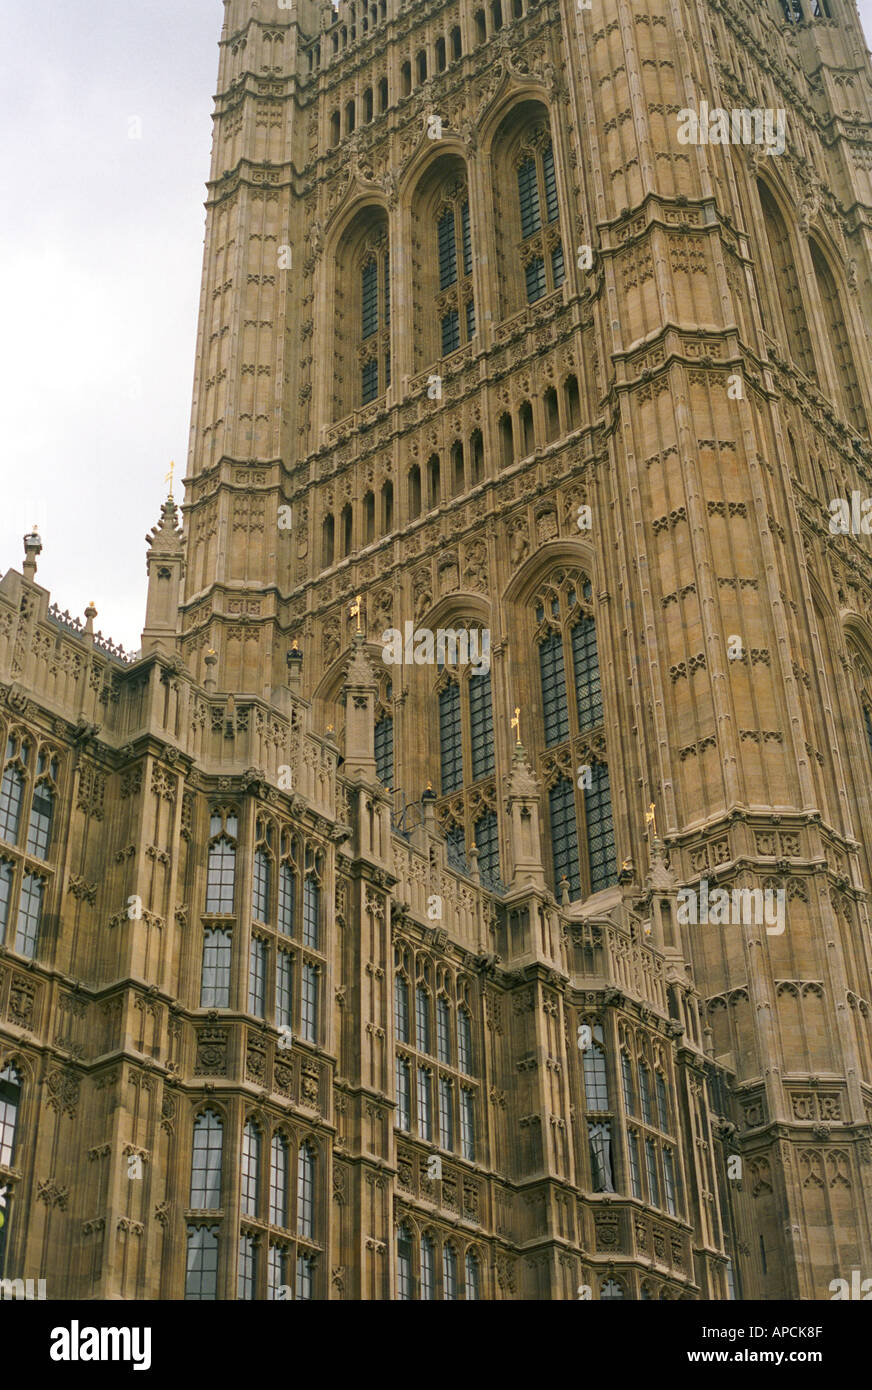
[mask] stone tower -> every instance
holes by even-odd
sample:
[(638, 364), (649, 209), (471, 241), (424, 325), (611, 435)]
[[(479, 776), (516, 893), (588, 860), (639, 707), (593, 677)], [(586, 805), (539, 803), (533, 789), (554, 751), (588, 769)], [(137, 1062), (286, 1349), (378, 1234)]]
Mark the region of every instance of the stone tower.
[(150, 537), (143, 651), (130, 659), (53, 607), (35, 579), (40, 537), (27, 537), (25, 569), (0, 581), (0, 712), (6, 749), (0, 803), (0, 1100), (12, 1116), (0, 1168), (10, 1193), (4, 1261), (8, 1278), (68, 1267), (68, 1291), (83, 1297), (616, 1299), (705, 1298), (828, 1299), (832, 1280), (872, 1270), (872, 939), (872, 570), (869, 552), (872, 269), (872, 72), (850, 0), (705, 0), (478, 1), (225, 0), (184, 518), (169, 499)]

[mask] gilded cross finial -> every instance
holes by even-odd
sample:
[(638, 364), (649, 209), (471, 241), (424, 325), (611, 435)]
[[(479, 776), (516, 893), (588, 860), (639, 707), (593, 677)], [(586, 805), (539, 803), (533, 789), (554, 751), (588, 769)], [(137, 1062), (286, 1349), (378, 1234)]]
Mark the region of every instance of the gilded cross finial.
[(357, 619), (356, 631), (362, 632), (361, 616), (362, 612), (362, 597), (358, 594), (350, 607), (350, 616)]
[(173, 497), (173, 485), (175, 464), (172, 460), (171, 462), (169, 471), (165, 477), (164, 481), (169, 483), (169, 490), (168, 495), (171, 501)]
[(645, 819), (646, 825), (650, 825), (653, 830), (654, 838), (657, 839), (657, 831), (655, 815), (655, 803), (651, 802), (645, 814)]
[(520, 707), (515, 707), (514, 717), (511, 719), (510, 724), (511, 728), (516, 731), (516, 744), (521, 745), (520, 724)]

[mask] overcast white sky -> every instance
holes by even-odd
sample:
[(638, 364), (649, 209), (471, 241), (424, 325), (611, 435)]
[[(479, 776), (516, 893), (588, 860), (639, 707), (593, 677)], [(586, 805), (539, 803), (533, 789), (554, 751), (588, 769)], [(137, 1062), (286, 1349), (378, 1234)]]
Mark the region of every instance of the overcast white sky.
[[(98, 608), (97, 628), (129, 648), (138, 648), (145, 602), (145, 534), (157, 520), (170, 458), (182, 476), (186, 459), (211, 133), (211, 112), (223, 9), (221, 0), (15, 0), (5, 0), (2, 44), (8, 59), (0, 96), (4, 149), (0, 249), (4, 330), (0, 339), (0, 429), (6, 445), (0, 480), (0, 573), (22, 566), (22, 535), (36, 522), (44, 543), (37, 577), (61, 606), (80, 616), (91, 599)], [(866, 32), (872, 35), (872, 0), (858, 0)], [(133, 117), (142, 122), (142, 139), (128, 138)]]

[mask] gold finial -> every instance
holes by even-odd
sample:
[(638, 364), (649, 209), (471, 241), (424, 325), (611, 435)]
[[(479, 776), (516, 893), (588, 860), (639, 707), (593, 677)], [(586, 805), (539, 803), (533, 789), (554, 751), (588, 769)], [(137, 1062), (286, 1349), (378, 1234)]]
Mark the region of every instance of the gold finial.
[(514, 717), (511, 719), (510, 724), (511, 728), (516, 731), (516, 743), (519, 747), (521, 744), (520, 725), (520, 707), (515, 707)]
[(294, 638), (292, 644), (292, 651), (299, 651), (299, 646), (298, 639)]
[(329, 723), (326, 727), (327, 733), (332, 734), (334, 733), (334, 725)]
[(164, 481), (169, 483), (169, 490), (168, 495), (171, 501), (173, 497), (173, 485), (175, 464), (172, 460), (171, 462), (169, 471), (165, 477)]
[(655, 804), (652, 802), (645, 814), (645, 824), (651, 826), (653, 830), (654, 838), (657, 839), (657, 831), (655, 815)]
[(361, 617), (362, 609), (362, 597), (357, 595), (350, 609), (350, 616), (357, 619), (357, 633), (362, 631)]

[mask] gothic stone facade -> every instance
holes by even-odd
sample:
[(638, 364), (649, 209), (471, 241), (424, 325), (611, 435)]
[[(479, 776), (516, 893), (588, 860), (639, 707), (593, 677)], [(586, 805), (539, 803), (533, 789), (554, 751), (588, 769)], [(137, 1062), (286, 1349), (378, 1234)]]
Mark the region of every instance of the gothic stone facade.
[[(148, 597), (141, 653), (132, 660), (56, 610), (35, 578), (39, 538), (0, 583), (0, 922), (0, 1183), (7, 1188), (2, 1271), (77, 1298), (573, 1298), (827, 1298), (833, 1278), (870, 1274), (872, 711), (872, 580), (867, 536), (831, 528), (831, 500), (872, 495), (872, 386), (866, 330), (872, 311), (872, 74), (849, 0), (594, 0), (589, 11), (552, 0), (343, 1), (338, 12), (313, 0), (225, 0), (184, 526), (171, 500), (148, 539)], [(489, 670), (383, 661), (382, 632), (407, 624), (489, 635)], [(700, 106), (784, 111), (785, 150), (679, 140), (678, 114)], [(683, 922), (678, 894), (701, 885), (783, 891), (785, 927)]]

